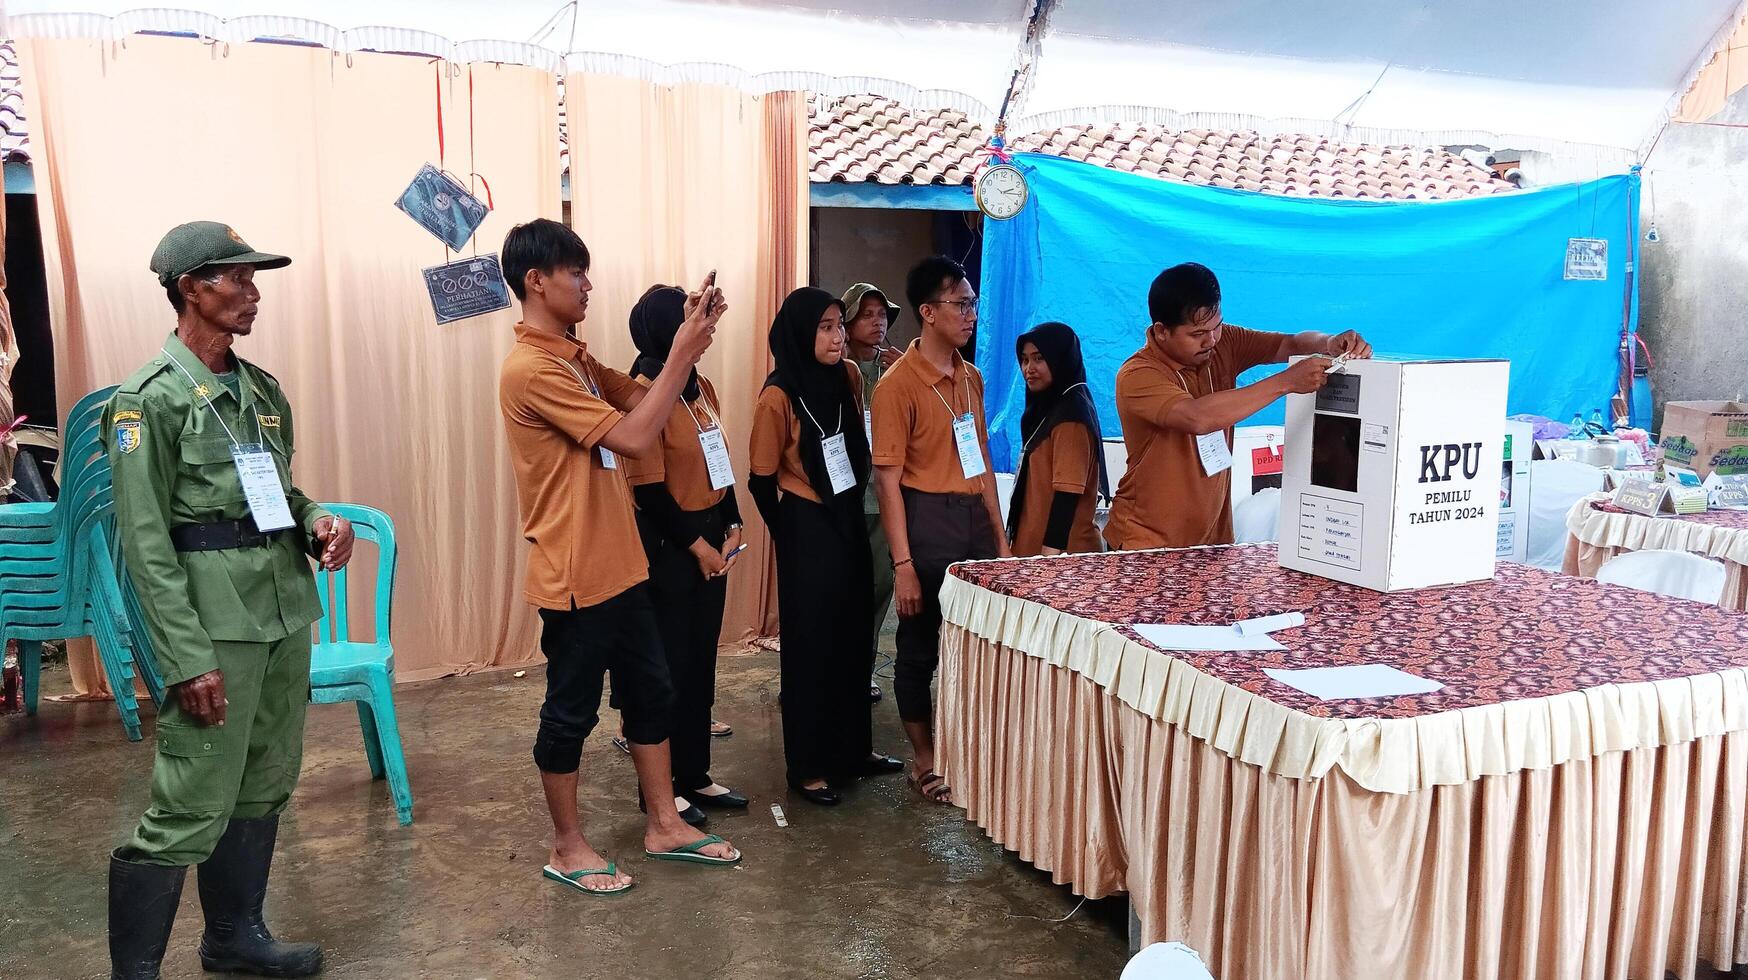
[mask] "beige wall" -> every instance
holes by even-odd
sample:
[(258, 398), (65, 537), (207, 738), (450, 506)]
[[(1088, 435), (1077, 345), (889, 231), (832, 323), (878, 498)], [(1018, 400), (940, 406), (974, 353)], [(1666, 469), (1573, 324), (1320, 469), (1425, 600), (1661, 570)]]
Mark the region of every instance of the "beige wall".
[(927, 210), (813, 207), (810, 282), (837, 295), (856, 282), (867, 281), (889, 292), (889, 300), (905, 308), (889, 337), (894, 344), (907, 343), (918, 335), (918, 327), (904, 294), (904, 277), (912, 265), (933, 252), (933, 211)]

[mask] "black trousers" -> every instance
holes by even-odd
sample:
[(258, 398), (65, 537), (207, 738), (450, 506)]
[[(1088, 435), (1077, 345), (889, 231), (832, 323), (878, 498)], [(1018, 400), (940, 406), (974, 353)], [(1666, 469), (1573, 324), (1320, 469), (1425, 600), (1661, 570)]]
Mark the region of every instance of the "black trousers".
[[(669, 731), (674, 786), (679, 795), (711, 785), (711, 710), (714, 704), (717, 655), (726, 597), (727, 578), (705, 579), (687, 543), (663, 538), (650, 527), (640, 527), (650, 567), (650, 586), (662, 644), (674, 692)], [(721, 512), (713, 510), (688, 514), (700, 523), (701, 536), (719, 551), (727, 534)], [(639, 511), (640, 526), (645, 520)]]
[(541, 648), (547, 659), (547, 688), (533, 754), (540, 771), (558, 774), (577, 771), (582, 745), (597, 723), (604, 671), (611, 674), (616, 703), (623, 711), (625, 738), (640, 744), (658, 744), (667, 739), (673, 695), (647, 582), (598, 604), (569, 610), (538, 610), (542, 621)]
[(938, 649), (942, 617), (939, 596), (949, 565), (964, 561), (996, 558), (996, 536), (982, 496), (926, 493), (903, 489), (911, 558), (922, 588), (922, 606), (916, 616), (900, 617), (896, 639), (895, 690), (898, 710), (902, 721), (927, 723), (932, 720), (931, 686), (938, 666)]
[(867, 640), (872, 630), (872, 589), (869, 546), (860, 508), (834, 509), (785, 493), (779, 505), (779, 521), (774, 534), (777, 558), (780, 631), (781, 706), (787, 779), (792, 786), (817, 778), (835, 779), (853, 772), (871, 753), (872, 708), (867, 688), (874, 657)]

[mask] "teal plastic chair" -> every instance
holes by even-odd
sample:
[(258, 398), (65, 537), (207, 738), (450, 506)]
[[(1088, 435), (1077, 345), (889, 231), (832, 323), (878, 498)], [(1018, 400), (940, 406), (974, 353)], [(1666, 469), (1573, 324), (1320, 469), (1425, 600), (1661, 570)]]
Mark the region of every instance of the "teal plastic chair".
[(367, 642), (351, 642), (346, 570), (331, 573), (317, 569), (317, 585), (324, 612), (312, 651), (311, 702), (321, 704), (356, 701), (367, 759), (373, 779), (387, 778), (401, 825), (412, 823), (413, 799), (408, 779), (393, 699), (393, 652), (390, 639), (393, 587), (397, 553), (392, 521), (381, 511), (361, 505), (329, 503), (323, 506), (352, 523), (357, 538), (375, 543), (378, 553), (374, 602), (374, 636)]

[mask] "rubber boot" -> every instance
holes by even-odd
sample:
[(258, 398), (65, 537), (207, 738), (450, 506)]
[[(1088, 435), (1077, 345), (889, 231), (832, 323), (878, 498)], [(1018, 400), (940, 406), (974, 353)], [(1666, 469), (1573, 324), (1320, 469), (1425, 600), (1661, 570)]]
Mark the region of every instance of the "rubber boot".
[(246, 973), (272, 977), (302, 977), (317, 974), (322, 968), (322, 952), (316, 943), (285, 943), (275, 939), (263, 920), (262, 912), (277, 834), (278, 816), (247, 820), (232, 819), (213, 853), (198, 869), (198, 886), (206, 927), (198, 952), (207, 971)]
[(109, 894), (108, 933), (113, 980), (157, 980), (185, 881), (186, 867), (151, 865), (124, 860), (119, 850), (112, 854), (109, 873)]

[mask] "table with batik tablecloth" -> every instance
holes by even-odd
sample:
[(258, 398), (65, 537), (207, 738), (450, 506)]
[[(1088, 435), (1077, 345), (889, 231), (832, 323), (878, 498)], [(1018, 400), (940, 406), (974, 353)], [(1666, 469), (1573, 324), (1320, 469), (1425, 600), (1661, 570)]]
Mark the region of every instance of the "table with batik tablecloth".
[[(1146, 943), (1176, 938), (1198, 949), (1221, 980), (1517, 980), (1691, 977), (1694, 963), (1748, 962), (1748, 618), (1707, 605), (1671, 600), (1519, 565), (1502, 565), (1493, 582), (1385, 595), (1280, 568), (1271, 545), (974, 562), (955, 567), (942, 591), (945, 618), (937, 714), (939, 765), (961, 806), (994, 839), (1087, 897), (1128, 891)], [(1262, 669), (1386, 663), (1446, 685), (1432, 695), (1325, 702), (1267, 678)], [(1307, 625), (1278, 635), (1285, 651), (1233, 653), (1167, 652), (1148, 643), (1128, 623), (1217, 624), (1298, 610)]]
[(1718, 605), (1728, 610), (1748, 610), (1748, 510), (1710, 510), (1700, 514), (1651, 517), (1624, 510), (1614, 504), (1608, 494), (1596, 494), (1578, 502), (1567, 515), (1568, 537), (1563, 567), (1564, 572), (1593, 579), (1602, 565), (1612, 558), (1627, 551), (1672, 550), (1697, 553), (1723, 562), (1726, 582)]

